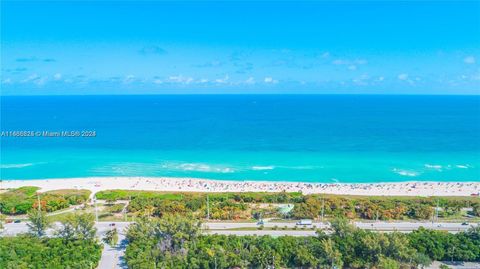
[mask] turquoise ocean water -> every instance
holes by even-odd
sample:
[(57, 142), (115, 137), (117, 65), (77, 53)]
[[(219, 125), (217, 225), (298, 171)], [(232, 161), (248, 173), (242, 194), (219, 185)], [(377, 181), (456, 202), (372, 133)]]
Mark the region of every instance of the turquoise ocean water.
[[(32, 179), (101, 176), (162, 176), (210, 178), (214, 179), (329, 182), (389, 182), (426, 180), (433, 181), (480, 181), (480, 96), (472, 96), (281, 95), (161, 95), (157, 96), (61, 96), (1, 97), (1, 146), (0, 175), (2, 179)], [(61, 136), (45, 137), (42, 132), (57, 133), (70, 132), (71, 137)], [(35, 136), (24, 137), (12, 136), (14, 131), (24, 131)]]

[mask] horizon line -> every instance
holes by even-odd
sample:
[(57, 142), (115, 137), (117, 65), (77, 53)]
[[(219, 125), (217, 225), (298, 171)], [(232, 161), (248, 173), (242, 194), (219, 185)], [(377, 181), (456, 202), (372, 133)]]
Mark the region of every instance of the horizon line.
[(246, 95), (244, 96), (253, 95), (272, 95), (278, 96), (282, 95), (289, 96), (305, 96), (309, 95), (328, 96), (463, 96), (480, 97), (480, 93), (476, 94), (467, 94), (429, 93), (407, 93), (403, 94), (399, 93), (161, 93), (117, 94), (103, 94), (37, 94), (31, 95), (27, 94), (23, 95), (6, 95), (0, 94), (0, 98), (5, 97), (49, 97), (78, 96), (76, 97), (83, 96), (183, 96), (211, 96), (215, 95), (220, 96), (239, 96)]

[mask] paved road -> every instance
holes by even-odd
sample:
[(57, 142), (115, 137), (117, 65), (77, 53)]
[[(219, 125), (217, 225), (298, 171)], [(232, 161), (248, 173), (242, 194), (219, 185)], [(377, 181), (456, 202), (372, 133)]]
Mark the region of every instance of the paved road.
[[(237, 235), (261, 235), (282, 236), (286, 235), (295, 236), (310, 236), (315, 235), (315, 231), (309, 228), (315, 226), (315, 228), (328, 228), (328, 224), (314, 223), (306, 227), (306, 229), (288, 230), (282, 230), (285, 226), (290, 229), (298, 226), (293, 222), (264, 222), (264, 228), (272, 228), (277, 226), (278, 230), (261, 230), (255, 229), (259, 226), (255, 223), (236, 223), (214, 222), (204, 223), (204, 227), (209, 229), (204, 232), (210, 234)], [(421, 227), (432, 229), (449, 231), (453, 233), (466, 230), (472, 225), (477, 225), (479, 224), (463, 225), (460, 223), (422, 223), (418, 222), (414, 223), (408, 222), (382, 222), (368, 223), (356, 222), (355, 225), (360, 228), (365, 229), (381, 231), (394, 231), (409, 232), (417, 229)], [(131, 222), (113, 222), (119, 233), (119, 246), (113, 248), (108, 245), (105, 245), (98, 268), (100, 269), (119, 268), (126, 268), (123, 258), (126, 246), (125, 235), (125, 230)], [(13, 223), (5, 224), (5, 228), (2, 235), (14, 235), (27, 232), (28, 228), (25, 222), (20, 223)], [(112, 229), (111, 223), (103, 222), (96, 223), (97, 234), (101, 239), (108, 230)], [(46, 233), (51, 236), (54, 230), (50, 228)], [(253, 230), (231, 230), (234, 229), (241, 229), (250, 228)]]
[(314, 230), (291, 230), (287, 231), (279, 230), (208, 230), (204, 232), (207, 234), (231, 235), (243, 236), (250, 235), (256, 235), (260, 236), (265, 235), (269, 235), (274, 237), (285, 236), (285, 235), (292, 236), (312, 236), (316, 235)]
[[(374, 222), (370, 223), (360, 222), (355, 222), (354, 225), (362, 229), (381, 231), (391, 231), (410, 232), (421, 227), (431, 229), (448, 231), (453, 233), (466, 230), (473, 225), (479, 225), (477, 224), (462, 225), (461, 223), (441, 223), (421, 222)], [(241, 228), (256, 228), (260, 226), (255, 223), (236, 223), (214, 222), (210, 222), (203, 225), (211, 230), (221, 230)], [(289, 229), (296, 227), (298, 228), (302, 227), (309, 228), (324, 229), (329, 227), (330, 225), (318, 222), (311, 225), (305, 226), (296, 225), (296, 222), (264, 222), (264, 228), (272, 228), (276, 226), (279, 230), (285, 227)], [(295, 231), (283, 230), (281, 231), (285, 233), (293, 232)]]
[[(118, 246), (112, 248), (109, 244), (104, 244), (104, 247), (98, 268), (100, 269), (127, 268), (124, 259), (124, 254), (126, 247), (126, 241), (125, 237), (126, 233), (126, 227), (128, 227), (129, 223), (124, 222), (115, 223), (115, 228), (117, 229), (119, 236), (119, 242)], [(96, 224), (97, 230), (97, 236), (103, 238), (106, 232), (113, 228), (109, 223), (100, 222)]]
[[(374, 222), (372, 223), (356, 222), (354, 224), (359, 228), (378, 231), (393, 231), (410, 232), (421, 227), (438, 230), (443, 230), (455, 233), (455, 232), (464, 231), (473, 226), (477, 226), (477, 223), (472, 223), (467, 225), (463, 225), (460, 223), (436, 223), (432, 224), (431, 222)], [(262, 230), (262, 234), (267, 234), (271, 231), (275, 234), (281, 233), (287, 235), (294, 234), (298, 234), (297, 232), (302, 231), (301, 226), (297, 225), (293, 222), (264, 222), (264, 228), (272, 228), (276, 227), (279, 229), (275, 231), (269, 230)], [(203, 224), (205, 228), (207, 228), (211, 231), (227, 230), (247, 228), (254, 229), (260, 227), (255, 223), (233, 222), (208, 222)], [(13, 223), (5, 224), (5, 229), (3, 234), (10, 235), (27, 232), (28, 228), (25, 222), (20, 223)], [(99, 235), (103, 236), (111, 227), (109, 226), (110, 222), (100, 222), (96, 224), (96, 226)], [(310, 228), (323, 229), (328, 228), (329, 224), (323, 224), (318, 222), (311, 225), (305, 226), (305, 232), (311, 230)], [(114, 222), (119, 232), (123, 232), (130, 222)], [(239, 232), (238, 234), (245, 234), (245, 232), (255, 232), (261, 230), (255, 230), (251, 231), (247, 230), (230, 232)], [(286, 226), (289, 230), (281, 230)], [(295, 227), (299, 230), (290, 230)]]

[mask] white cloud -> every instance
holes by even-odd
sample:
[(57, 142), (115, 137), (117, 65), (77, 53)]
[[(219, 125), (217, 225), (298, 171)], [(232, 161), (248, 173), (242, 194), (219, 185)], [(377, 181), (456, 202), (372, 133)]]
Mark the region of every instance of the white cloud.
[(337, 59), (332, 62), (332, 64), (337, 65), (350, 65), (348, 66), (355, 65), (364, 65), (368, 63), (367, 60), (361, 59), (349, 60)]
[(271, 83), (275, 84), (278, 83), (278, 80), (275, 80), (271, 77), (265, 77), (264, 80), (265, 83)]
[(384, 81), (385, 78), (382, 76), (381, 76), (377, 78), (377, 81), (381, 81), (379, 82)]
[(476, 74), (475, 73), (472, 77), (471, 75), (471, 79), (475, 81), (479, 81), (480, 79), (480, 72)]
[(131, 83), (135, 81), (135, 76), (131, 75), (128, 75), (124, 78), (123, 83), (127, 84)]
[(40, 86), (41, 85), (45, 84), (47, 80), (45, 77), (42, 77), (37, 74), (32, 74), (27, 78), (22, 81), (24, 83), (33, 83)]
[(327, 58), (331, 55), (330, 54), (329, 52), (325, 52), (320, 56), (323, 58)]
[(335, 65), (342, 65), (347, 64), (346, 61), (338, 59), (336, 61), (335, 59), (332, 63)]
[(469, 57), (464, 58), (464, 63), (469, 64), (475, 64), (476, 60), (475, 57), (471, 56), (467, 56)]
[(159, 79), (154, 79), (153, 82), (155, 84), (163, 84), (164, 83), (163, 80)]
[(53, 76), (55, 80), (60, 80), (62, 78), (62, 74), (58, 73), (57, 73)]
[(362, 59), (358, 59), (353, 62), (358, 65), (363, 65), (368, 63), (367, 60)]
[(400, 74), (398, 75), (398, 79), (404, 81), (408, 79), (409, 75), (405, 73)]
[(349, 68), (348, 69), (353, 71), (357, 69), (357, 66), (355, 65), (351, 65), (347, 67)]
[(41, 77), (36, 74), (33, 74), (27, 77), (27, 78), (22, 81), (23, 82), (30, 82), (36, 80), (40, 78)]
[(171, 82), (183, 84), (190, 84), (194, 79), (191, 77), (186, 77), (182, 75), (179, 75), (175, 76), (170, 76), (169, 79)]
[(12, 80), (9, 78), (5, 78), (7, 79), (2, 80), (2, 84), (12, 84)]
[(246, 81), (245, 79), (245, 84), (255, 84), (255, 79), (253, 77), (249, 77)]
[(229, 75), (227, 73), (224, 78), (220, 78), (215, 80), (216, 83), (227, 83), (229, 79)]
[(370, 78), (371, 77), (367, 74), (362, 74), (361, 76), (352, 80), (353, 83), (360, 86), (367, 86), (369, 84), (368, 82)]
[(154, 45), (155, 46), (146, 46), (140, 49), (139, 52), (140, 54), (145, 55), (153, 54), (162, 55), (167, 53), (168, 52), (164, 49), (158, 46)]
[(200, 79), (198, 82), (201, 83), (205, 83), (209, 82), (209, 80), (205, 78)]

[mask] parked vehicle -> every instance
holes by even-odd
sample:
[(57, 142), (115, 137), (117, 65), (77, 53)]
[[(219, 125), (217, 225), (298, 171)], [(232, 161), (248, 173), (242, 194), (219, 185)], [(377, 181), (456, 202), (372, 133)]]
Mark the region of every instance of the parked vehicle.
[(312, 220), (308, 219), (303, 219), (299, 221), (295, 224), (298, 225), (312, 225), (313, 221), (312, 223)]

